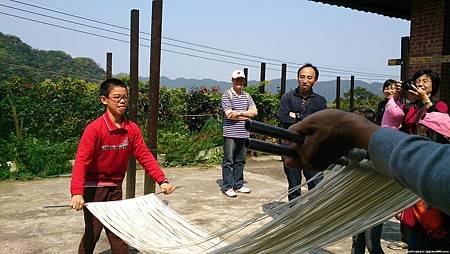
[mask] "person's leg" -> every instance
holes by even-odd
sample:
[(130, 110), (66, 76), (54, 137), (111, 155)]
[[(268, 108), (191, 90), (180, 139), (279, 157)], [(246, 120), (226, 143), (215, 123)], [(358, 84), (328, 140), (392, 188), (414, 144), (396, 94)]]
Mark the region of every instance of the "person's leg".
[(426, 250), (430, 250), (431, 245), (430, 243), (430, 239), (419, 225), (415, 225), (410, 231), (408, 235), (408, 251)]
[(233, 166), (234, 185), (233, 188), (236, 189), (240, 189), (244, 184), (244, 174), (243, 174), (246, 161), (246, 154), (247, 148), (246, 148), (244, 143), (244, 139), (238, 138), (240, 139), (234, 139), (235, 145), (235, 149), (233, 152), (234, 161)]
[(432, 250), (439, 251), (440, 251), (444, 253), (450, 253), (450, 241), (446, 239), (440, 240), (433, 239), (431, 242)]
[(408, 242), (410, 231), (411, 233), (411, 228), (402, 221), (400, 221), (400, 226), (401, 240), (406, 243)]
[(313, 180), (307, 183), (309, 192), (311, 190), (322, 181), (323, 177), (323, 173), (319, 171), (306, 170), (302, 170), (303, 174), (305, 177), (306, 181), (308, 181), (315, 176), (320, 174), (320, 176), (318, 176)]
[[(287, 177), (288, 183), (288, 190), (292, 192), (289, 194), (288, 195), (288, 200), (290, 201), (300, 196), (301, 195), (301, 191), (299, 187), (301, 183), (301, 172), (297, 169), (293, 169), (289, 168), (284, 165), (284, 171)], [(291, 190), (295, 187), (299, 188), (293, 191)]]
[(371, 254), (384, 254), (384, 252), (381, 246), (380, 240), (381, 240), (382, 231), (383, 227), (383, 223), (380, 224), (366, 231), (366, 242), (367, 248)]
[[(128, 246), (122, 239), (117, 236), (112, 232), (109, 229), (105, 228), (106, 234), (108, 238), (111, 248), (112, 254), (127, 254), (128, 252)], [(109, 200), (111, 201), (115, 201), (122, 200), (122, 189), (121, 185), (116, 187), (108, 187), (109, 191)]]
[(224, 156), (223, 154), (222, 173), (223, 179), (221, 188), (223, 192), (227, 191), (228, 189), (233, 188), (234, 184), (233, 165), (233, 151), (235, 148), (235, 144), (233, 139), (231, 138), (224, 137), (224, 143), (223, 150)]
[[(82, 254), (89, 253), (93, 253), (96, 244), (100, 236), (103, 226), (99, 220), (85, 207), (83, 209), (84, 215), (85, 227), (85, 231), (79, 245), (78, 253)], [(106, 201), (108, 194), (107, 188), (104, 188), (89, 187), (85, 189), (85, 193), (84, 198), (85, 202), (97, 202)]]
[(364, 254), (365, 252), (365, 241), (366, 243), (365, 236), (365, 232), (362, 232), (357, 235), (353, 235), (352, 240), (352, 245), (351, 254)]

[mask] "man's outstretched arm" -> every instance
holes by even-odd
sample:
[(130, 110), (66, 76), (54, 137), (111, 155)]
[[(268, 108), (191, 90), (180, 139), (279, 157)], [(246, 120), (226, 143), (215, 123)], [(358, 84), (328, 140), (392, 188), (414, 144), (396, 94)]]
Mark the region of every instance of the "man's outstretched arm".
[(324, 110), (311, 115), (300, 122), (290, 127), (290, 130), (305, 136), (304, 144), (290, 144), (299, 153), (299, 159), (288, 158), (285, 163), (290, 167), (297, 167), (317, 169), (324, 169), (353, 148), (360, 148), (367, 149), (379, 172), (391, 177), (407, 188), (411, 190), (435, 207), (450, 214), (450, 144), (439, 144), (419, 136), (406, 134), (398, 131), (380, 127), (357, 115), (338, 110)]

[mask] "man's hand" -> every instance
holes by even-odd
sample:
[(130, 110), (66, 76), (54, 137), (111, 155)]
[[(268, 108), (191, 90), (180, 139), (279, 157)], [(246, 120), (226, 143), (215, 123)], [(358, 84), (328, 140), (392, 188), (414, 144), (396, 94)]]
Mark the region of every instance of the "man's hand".
[(295, 168), (319, 170), (323, 170), (342, 156), (348, 153), (351, 148), (360, 148), (367, 149), (369, 140), (372, 135), (379, 127), (363, 117), (350, 113), (339, 110), (333, 110), (329, 109), (320, 111), (305, 118), (298, 123), (291, 126), (289, 130), (305, 136), (304, 143), (300, 144), (291, 143), (291, 147), (295, 149), (299, 155), (299, 159), (295, 159), (287, 157), (285, 161), (286, 165), (291, 168)]
[(160, 185), (160, 187), (162, 191), (164, 194), (165, 195), (171, 194), (173, 191), (174, 193), (175, 187), (168, 183), (164, 183)]
[(228, 116), (230, 119), (233, 119), (239, 116), (240, 113), (235, 111), (231, 111)]
[(227, 115), (228, 118), (231, 119), (236, 119), (242, 115), (242, 113), (240, 112), (234, 111), (230, 111)]
[(244, 121), (248, 119), (250, 119), (247, 115), (247, 113), (245, 112), (230, 111), (227, 116), (229, 119), (239, 121)]
[(74, 195), (73, 197), (72, 195), (71, 201), (69, 203), (69, 207), (78, 211), (82, 209), (83, 209), (84, 205), (85, 204), (84, 199), (82, 195)]

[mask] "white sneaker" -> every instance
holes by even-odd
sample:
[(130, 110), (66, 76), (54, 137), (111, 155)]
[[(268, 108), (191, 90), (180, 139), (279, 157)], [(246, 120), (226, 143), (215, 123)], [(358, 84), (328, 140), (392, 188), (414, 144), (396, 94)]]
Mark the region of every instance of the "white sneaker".
[(236, 190), (237, 192), (242, 193), (249, 193), (253, 190), (247, 187), (248, 186), (243, 185), (242, 187)]
[(408, 245), (405, 243), (401, 241), (394, 241), (396, 242), (392, 242), (387, 245), (388, 248), (393, 250), (397, 250), (408, 249)]
[(237, 197), (237, 195), (233, 188), (231, 188), (224, 192), (225, 195), (229, 197)]

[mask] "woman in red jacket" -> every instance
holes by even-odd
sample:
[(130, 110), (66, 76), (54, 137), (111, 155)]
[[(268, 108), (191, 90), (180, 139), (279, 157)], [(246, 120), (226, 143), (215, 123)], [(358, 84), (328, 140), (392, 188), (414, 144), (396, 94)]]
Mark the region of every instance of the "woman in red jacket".
[(411, 103), (405, 105), (404, 109), (405, 115), (400, 130), (410, 134), (417, 134), (417, 126), (420, 119), (424, 117), (427, 112), (435, 112), (448, 113), (448, 107), (446, 103), (435, 98), (435, 95), (439, 92), (440, 80), (439, 76), (436, 72), (429, 70), (419, 70), (413, 75), (412, 80), (414, 80), (414, 84), (408, 92)]

